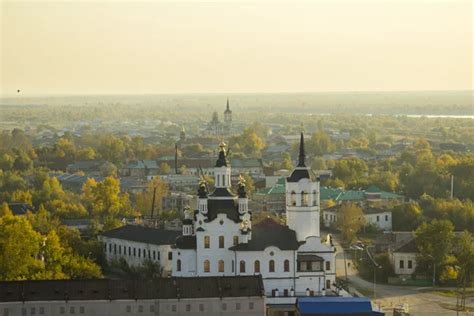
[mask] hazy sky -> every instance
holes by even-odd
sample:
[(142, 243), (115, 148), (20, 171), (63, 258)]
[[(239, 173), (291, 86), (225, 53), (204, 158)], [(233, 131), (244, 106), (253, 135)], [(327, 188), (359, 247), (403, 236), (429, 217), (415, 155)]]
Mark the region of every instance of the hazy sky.
[(200, 2), (73, 1), (1, 1), (1, 94), (6, 95), (14, 94), (19, 88), (22, 94), (116, 94), (216, 92), (295, 92), (379, 90), (442, 90), (473, 89), (473, 50), (472, 1), (399, 0), (395, 1), (365, 0), (298, 1), (273, 3), (269, 1), (204, 3)]

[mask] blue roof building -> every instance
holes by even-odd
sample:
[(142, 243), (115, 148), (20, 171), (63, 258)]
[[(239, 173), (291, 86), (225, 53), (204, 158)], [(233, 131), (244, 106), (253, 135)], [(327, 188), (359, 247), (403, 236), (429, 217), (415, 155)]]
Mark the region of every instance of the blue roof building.
[(345, 315), (370, 316), (381, 316), (386, 315), (382, 312), (373, 311), (371, 303), (369, 299), (365, 297), (327, 297), (323, 296), (321, 297), (306, 297), (298, 298), (296, 303), (297, 311), (297, 315), (311, 316), (315, 315), (320, 316), (332, 315), (330, 316)]

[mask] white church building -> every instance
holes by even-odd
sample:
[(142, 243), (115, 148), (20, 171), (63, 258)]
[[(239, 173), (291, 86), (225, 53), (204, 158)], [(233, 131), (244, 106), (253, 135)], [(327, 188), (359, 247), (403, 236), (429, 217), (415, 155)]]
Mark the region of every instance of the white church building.
[[(262, 275), (266, 296), (291, 296), (324, 295), (330, 290), (334, 290), (335, 276), (335, 249), (329, 237), (322, 243), (320, 236), (320, 181), (305, 164), (304, 138), (301, 133), (298, 165), (286, 180), (286, 211), (287, 225), (281, 224), (269, 218), (253, 225), (251, 211), (248, 207), (248, 200), (244, 181), (241, 177), (235, 192), (231, 185), (231, 166), (227, 156), (225, 144), (221, 144), (219, 154), (215, 167), (215, 189), (210, 193), (206, 181), (201, 180), (198, 191), (197, 210), (185, 212), (182, 231), (171, 245), (167, 233), (165, 238), (149, 238), (158, 241), (152, 246), (170, 254), (152, 257), (148, 252), (140, 259), (166, 258), (166, 267), (172, 277), (235, 276)], [(129, 245), (134, 236), (117, 238), (117, 234), (113, 231), (102, 234), (101, 239), (105, 244), (106, 256), (109, 260), (121, 258), (108, 243), (121, 243)], [(135, 263), (136, 259), (127, 257), (135, 252), (127, 250), (125, 260)], [(142, 249), (149, 249), (151, 245), (141, 245)], [(142, 236), (141, 240), (147, 240)]]

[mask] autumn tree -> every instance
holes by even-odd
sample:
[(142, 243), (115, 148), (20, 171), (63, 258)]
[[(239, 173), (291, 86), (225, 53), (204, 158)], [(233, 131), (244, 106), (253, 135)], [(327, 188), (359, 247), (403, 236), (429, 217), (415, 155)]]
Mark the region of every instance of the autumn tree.
[(151, 214), (152, 205), (153, 201), (153, 195), (156, 188), (155, 199), (155, 203), (154, 216), (158, 215), (162, 209), (162, 203), (163, 197), (167, 196), (169, 189), (167, 184), (157, 176), (153, 180), (148, 183), (146, 191), (142, 193), (138, 193), (136, 196), (136, 207), (138, 211), (142, 214)]
[(357, 234), (360, 230), (365, 224), (365, 220), (363, 212), (360, 207), (353, 203), (344, 203), (340, 208), (337, 217), (336, 225), (337, 229), (341, 232), (342, 239), (344, 243), (349, 244), (353, 242), (356, 238)]

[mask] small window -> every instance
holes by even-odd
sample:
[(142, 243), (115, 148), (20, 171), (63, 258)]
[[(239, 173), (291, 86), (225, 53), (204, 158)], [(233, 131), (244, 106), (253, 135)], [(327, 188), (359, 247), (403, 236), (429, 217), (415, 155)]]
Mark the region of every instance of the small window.
[(223, 260), (219, 260), (218, 263), (218, 272), (224, 272), (225, 265)]
[(379, 218), (380, 219), (378, 214), (376, 217), (377, 222), (379, 222)]
[(241, 308), (241, 304), (242, 303), (238, 302), (236, 304), (236, 310), (240, 310)]
[(157, 255), (157, 259), (160, 260), (160, 253), (158, 250)]
[(254, 265), (254, 272), (256, 273), (260, 273), (260, 262), (259, 260), (255, 260)]
[(136, 254), (136, 248), (133, 248), (133, 255), (135, 258)]
[(388, 221), (388, 215), (385, 215), (385, 221)]
[(143, 305), (139, 305), (138, 309), (139, 313), (142, 313), (143, 311)]
[(307, 271), (311, 271), (312, 269), (312, 262), (310, 261), (306, 261), (306, 269)]
[(150, 305), (150, 312), (154, 312), (155, 310), (154, 305)]
[(186, 304), (186, 308), (185, 308), (187, 312), (190, 312), (191, 310), (191, 304)]
[(179, 271), (181, 271), (181, 260), (179, 259), (178, 258), (177, 263), (176, 270)]
[(209, 260), (205, 260), (204, 263), (204, 272), (208, 272), (206, 273), (210, 272), (210, 264)]
[(199, 311), (202, 311), (200, 312), (204, 311), (204, 304), (199, 304)]
[(174, 304), (171, 306), (172, 312), (176, 312), (177, 310), (177, 306)]
[(226, 303), (222, 303), (222, 310), (225, 310), (223, 311), (227, 310), (227, 304)]
[(249, 302), (249, 310), (253, 310), (254, 308), (254, 302)]
[(141, 255), (141, 248), (139, 248), (138, 251), (138, 256), (140, 259)]
[(39, 309), (39, 313), (40, 315), (44, 315), (45, 314), (45, 310), (44, 307), (40, 307)]
[(72, 314), (75, 314), (75, 307), (73, 306), (70, 307), (70, 312), (68, 313)]
[(307, 192), (303, 191), (301, 193), (301, 206), (308, 206), (308, 196)]
[(108, 244), (109, 252), (110, 253), (112, 253), (112, 244)]
[(224, 236), (219, 236), (219, 248), (224, 248)]
[(293, 190), (291, 193), (291, 202), (290, 202), (292, 206), (296, 206), (296, 194)]
[(152, 260), (151, 259), (151, 250), (148, 250), (148, 259)]
[(32, 307), (30, 310), (30, 314), (33, 315), (37, 314), (36, 313), (36, 311), (35, 307)]
[(245, 261), (241, 260), (240, 263), (240, 271), (241, 273), (245, 273), (246, 272), (246, 268)]
[(290, 264), (289, 260), (285, 260), (284, 263), (284, 272), (289, 272), (290, 268)]
[(119, 253), (120, 256), (122, 252), (122, 247), (120, 244), (118, 249), (120, 250), (118, 251)]
[(204, 236), (204, 248), (210, 248), (210, 236)]
[(239, 242), (239, 237), (237, 236), (233, 236), (233, 246), (237, 246)]
[(269, 261), (269, 272), (275, 272), (275, 263), (273, 259)]
[(129, 305), (126, 306), (126, 311), (127, 313), (131, 313), (131, 306)]
[(153, 250), (153, 260), (156, 260), (156, 252), (157, 251)]
[(231, 269), (233, 273), (235, 270), (235, 264), (233, 259), (231, 263)]
[(22, 308), (22, 316), (26, 316), (27, 314), (27, 309), (26, 308)]
[(9, 309), (8, 308), (4, 308), (4, 316), (9, 316)]
[(172, 252), (168, 252), (168, 260), (172, 260), (173, 256), (172, 257)]
[(84, 314), (85, 312), (85, 307), (84, 306), (80, 306), (79, 309), (80, 314)]
[(412, 260), (408, 260), (408, 269), (412, 269)]
[(399, 265), (400, 269), (404, 269), (404, 260), (400, 260)]
[(131, 252), (132, 250), (131, 249), (133, 248), (129, 247), (128, 248), (128, 255), (131, 256)]
[(331, 270), (331, 266), (330, 261), (326, 261), (325, 263), (326, 267), (326, 271)]
[(60, 314), (65, 314), (65, 308), (66, 307), (62, 306), (60, 308)]

